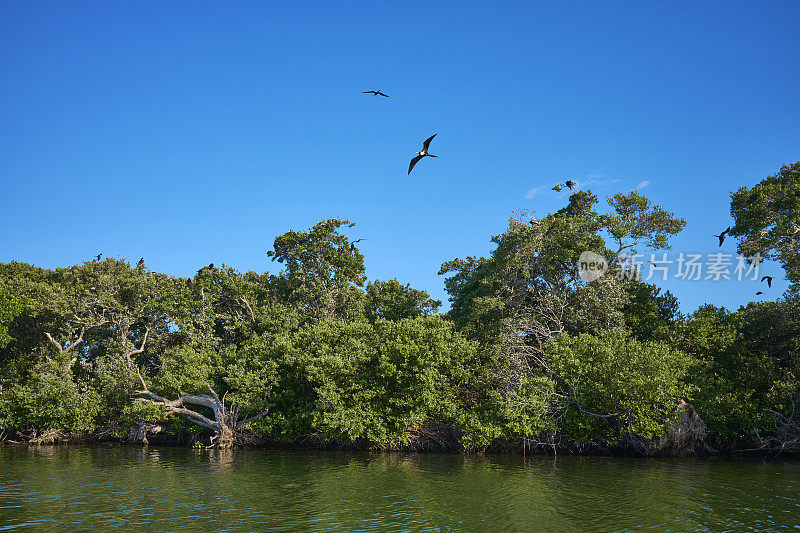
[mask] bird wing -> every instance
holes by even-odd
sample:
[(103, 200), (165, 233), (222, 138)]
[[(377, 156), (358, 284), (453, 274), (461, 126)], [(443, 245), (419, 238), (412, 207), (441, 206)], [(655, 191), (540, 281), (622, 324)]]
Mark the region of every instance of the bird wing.
[(433, 139), (437, 134), (435, 134), (433, 135), (424, 141), (423, 146), (423, 151), (427, 151), (430, 144)]
[(388, 95), (383, 93), (379, 91), (378, 90), (377, 95), (380, 95), (388, 98), (390, 96)]
[(408, 173), (410, 176), (410, 173), (418, 161), (422, 159), (423, 157), (422, 155), (418, 155), (412, 159), (409, 166)]

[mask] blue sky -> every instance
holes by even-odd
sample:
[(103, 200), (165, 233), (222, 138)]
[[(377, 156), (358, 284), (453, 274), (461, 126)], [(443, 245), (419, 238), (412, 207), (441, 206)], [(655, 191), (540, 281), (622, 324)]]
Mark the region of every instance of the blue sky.
[[(279, 270), (265, 255), (276, 235), (334, 216), (354, 220), (353, 238), (361, 238), (370, 279), (397, 278), (446, 301), (438, 266), (451, 258), (490, 253), (490, 235), (501, 233), (514, 209), (531, 209), (540, 216), (564, 206), (568, 196), (548, 190), (555, 183), (570, 177), (602, 196), (644, 185), (640, 191), (688, 221), (686, 229), (674, 242), (673, 252), (717, 252), (715, 234), (729, 224), (729, 192), (750, 185), (800, 157), (800, 43), (798, 2), (574, 2), (570, 3), (294, 2), (15, 2), (0, 4), (0, 227), (0, 261), (20, 260), (46, 267), (68, 266), (102, 253), (136, 262), (142, 256), (152, 270), (187, 276), (209, 261), (255, 271)], [(661, 284), (676, 294), (687, 312), (707, 301), (735, 308), (755, 298), (758, 283), (671, 281)], [(432, 133), (438, 134), (430, 149), (439, 159), (425, 159), (407, 176), (408, 161)], [(766, 297), (777, 298), (785, 287), (778, 264), (765, 264), (762, 270), (777, 277)], [(361, 94), (370, 89), (382, 89), (390, 99)], [(721, 250), (734, 253), (736, 243), (727, 241)]]

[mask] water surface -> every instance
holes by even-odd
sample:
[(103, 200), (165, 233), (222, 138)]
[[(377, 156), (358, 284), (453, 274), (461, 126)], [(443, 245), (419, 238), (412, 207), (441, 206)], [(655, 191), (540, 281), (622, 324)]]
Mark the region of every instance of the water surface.
[(750, 461), (742, 462), (613, 458), (422, 455), (246, 450), (226, 451), (108, 446), (89, 447), (0, 447), (0, 531), (329, 531), (597, 531), (651, 529), (663, 531), (797, 530), (800, 523), (800, 463), (793, 461)]

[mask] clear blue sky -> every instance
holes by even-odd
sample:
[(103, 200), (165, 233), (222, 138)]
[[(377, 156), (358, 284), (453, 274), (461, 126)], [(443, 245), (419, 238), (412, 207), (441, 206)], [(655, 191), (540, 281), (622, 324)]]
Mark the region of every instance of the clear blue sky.
[[(99, 253), (136, 261), (142, 256), (152, 270), (187, 276), (209, 261), (255, 271), (279, 270), (265, 255), (276, 235), (334, 216), (355, 220), (370, 279), (396, 277), (446, 301), (438, 269), (443, 260), (490, 253), (490, 235), (502, 232), (513, 209), (528, 208), (542, 216), (563, 206), (568, 196), (548, 190), (556, 182), (571, 177), (603, 196), (648, 182), (641, 192), (687, 220), (687, 228), (674, 242), (674, 252), (717, 252), (715, 234), (729, 224), (729, 191), (754, 183), (800, 157), (800, 4), (796, 2), (579, 2), (561, 6), (551, 3), (321, 2), (4, 2), (0, 6), (0, 261), (19, 260), (45, 267), (74, 265)], [(666, 282), (688, 312), (707, 301), (735, 308), (755, 297), (758, 283)], [(423, 139), (438, 132), (430, 150), (440, 158), (423, 160), (409, 178), (406, 166)], [(777, 297), (785, 286), (778, 265), (763, 266), (777, 281), (765, 296)], [(361, 94), (368, 89), (382, 89), (391, 99)]]

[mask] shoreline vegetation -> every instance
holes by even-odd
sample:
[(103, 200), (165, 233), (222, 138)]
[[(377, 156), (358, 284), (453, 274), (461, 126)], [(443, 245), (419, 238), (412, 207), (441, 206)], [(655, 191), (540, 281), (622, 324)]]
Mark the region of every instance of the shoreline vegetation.
[[(657, 456), (800, 455), (800, 240), (800, 161), (731, 196), (732, 227), (721, 234), (737, 240), (739, 253), (779, 262), (790, 285), (782, 297), (729, 310), (709, 304), (684, 317), (673, 295), (632, 275), (624, 254), (664, 251), (686, 222), (636, 191), (600, 200), (588, 190), (573, 191), (565, 207), (540, 219), (525, 211), (513, 214), (504, 233), (491, 237), (495, 247), (489, 256), (449, 260), (440, 267), (452, 308), (440, 314), (441, 301), (396, 280), (367, 282), (364, 261), (348, 220), (332, 219), (278, 236), (267, 255), (282, 268), (278, 273), (239, 272), (228, 266), (205, 265), (190, 279), (149, 271), (143, 259), (135, 264), (102, 256), (68, 268), (45, 269), (21, 262), (0, 263), (0, 443), (15, 444), (111, 442), (192, 446), (481, 453), (486, 452)], [(604, 259), (608, 274), (591, 281), (583, 279), (576, 262), (584, 251)]]

